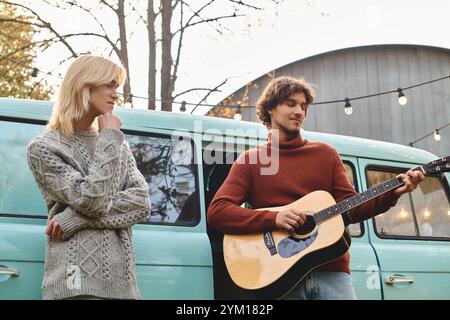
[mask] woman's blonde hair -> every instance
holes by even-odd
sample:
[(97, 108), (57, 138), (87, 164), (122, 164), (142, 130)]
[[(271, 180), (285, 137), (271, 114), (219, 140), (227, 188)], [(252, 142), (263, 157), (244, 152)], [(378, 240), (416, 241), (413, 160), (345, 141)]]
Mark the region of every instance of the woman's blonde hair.
[(124, 83), (126, 79), (126, 70), (122, 65), (118, 64), (107, 58), (94, 55), (84, 55), (77, 58), (69, 67), (65, 74), (60, 87), (58, 96), (53, 109), (52, 115), (46, 129), (59, 131), (70, 138), (73, 133), (73, 122), (81, 119), (90, 110), (90, 88), (108, 84), (114, 80), (120, 85)]

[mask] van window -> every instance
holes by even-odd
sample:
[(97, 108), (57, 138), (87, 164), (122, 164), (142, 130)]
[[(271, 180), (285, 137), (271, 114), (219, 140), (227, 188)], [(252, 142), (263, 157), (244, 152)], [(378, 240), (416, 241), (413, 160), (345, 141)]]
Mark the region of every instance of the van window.
[[(388, 236), (400, 236), (418, 238), (450, 238), (450, 211), (449, 202), (440, 179), (436, 177), (427, 177), (413, 192), (402, 195), (395, 206), (383, 214), (376, 216), (374, 220), (376, 232), (381, 237)], [(399, 173), (407, 171), (405, 170), (391, 171), (389, 172), (375, 169), (367, 170), (368, 188), (395, 177)]]
[(44, 130), (44, 125), (6, 121), (0, 120), (0, 205), (0, 215), (26, 215), (47, 217), (47, 208), (33, 176), (28, 168), (27, 157), (27, 144)]
[(127, 134), (126, 137), (136, 161), (138, 169), (142, 173), (149, 185), (149, 190), (151, 205), (151, 213), (141, 221), (142, 223), (163, 224), (193, 225), (197, 224), (200, 219), (200, 211), (197, 188), (197, 174), (194, 159), (193, 144), (189, 138), (184, 138), (165, 136), (146, 136), (135, 134)]
[[(357, 188), (355, 185), (355, 178), (354, 171), (353, 167), (350, 162), (344, 161), (344, 165), (348, 179), (352, 186), (357, 190)], [(362, 236), (362, 223), (359, 223), (355, 224), (350, 224), (348, 227), (349, 232), (352, 237), (358, 237)]]
[[(191, 143), (186, 141), (174, 141), (169, 137), (154, 137), (133, 135), (126, 136), (137, 162), (138, 168), (142, 173), (149, 183), (152, 207), (151, 214), (142, 221), (146, 223), (155, 223), (193, 225), (199, 221), (199, 211), (197, 187), (193, 162), (193, 149)], [(20, 215), (47, 218), (47, 209), (40, 191), (28, 167), (26, 151), (28, 143), (44, 130), (44, 125), (0, 120), (0, 215)]]

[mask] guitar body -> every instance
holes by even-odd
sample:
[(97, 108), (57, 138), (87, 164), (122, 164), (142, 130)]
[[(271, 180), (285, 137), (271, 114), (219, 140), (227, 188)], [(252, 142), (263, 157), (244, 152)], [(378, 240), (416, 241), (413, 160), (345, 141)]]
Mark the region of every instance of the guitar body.
[[(346, 253), (350, 246), (350, 238), (347, 233), (341, 215), (337, 215), (317, 225), (311, 225), (312, 230), (307, 230), (304, 234), (294, 237), (287, 232), (279, 230), (241, 235), (225, 235), (223, 242), (224, 259), (228, 271), (235, 284), (251, 295), (263, 299), (278, 299), (289, 293), (311, 270), (323, 264), (337, 259)], [(331, 195), (324, 191), (315, 191), (286, 206), (260, 209), (278, 211), (289, 208), (293, 208), (305, 212), (309, 211), (318, 212), (336, 203)], [(276, 249), (276, 254), (268, 248), (264, 238), (271, 234), (271, 241)]]

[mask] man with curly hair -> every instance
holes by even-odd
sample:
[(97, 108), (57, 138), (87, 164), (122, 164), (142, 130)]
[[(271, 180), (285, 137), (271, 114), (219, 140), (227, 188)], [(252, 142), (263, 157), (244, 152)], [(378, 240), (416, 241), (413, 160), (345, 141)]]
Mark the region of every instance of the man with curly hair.
[[(272, 80), (265, 89), (257, 103), (256, 112), (259, 119), (270, 130), (267, 144), (247, 151), (240, 155), (231, 168), (228, 176), (215, 195), (209, 207), (207, 216), (209, 225), (220, 232), (231, 234), (239, 234), (278, 229), (283, 229), (289, 232), (293, 232), (305, 223), (307, 213), (291, 208), (280, 211), (250, 209), (241, 207), (241, 203), (248, 202), (254, 208), (267, 208), (285, 206), (314, 191), (321, 190), (327, 191), (338, 202), (355, 195), (356, 191), (349, 182), (343, 163), (336, 150), (327, 144), (302, 138), (300, 129), (306, 118), (309, 105), (315, 100), (315, 92), (312, 86), (303, 79), (297, 79), (289, 77), (280, 77)], [(318, 267), (308, 274), (285, 298), (289, 299), (357, 299), (351, 281), (349, 262), (350, 257), (348, 252), (338, 259)], [(345, 224), (357, 223), (383, 213), (396, 204), (400, 196), (415, 189), (425, 176), (420, 172), (410, 171), (399, 175), (404, 181), (405, 185), (363, 204), (344, 215)], [(273, 175), (262, 174), (265, 164), (260, 161), (254, 161), (264, 148), (270, 155), (278, 155), (278, 171)]]

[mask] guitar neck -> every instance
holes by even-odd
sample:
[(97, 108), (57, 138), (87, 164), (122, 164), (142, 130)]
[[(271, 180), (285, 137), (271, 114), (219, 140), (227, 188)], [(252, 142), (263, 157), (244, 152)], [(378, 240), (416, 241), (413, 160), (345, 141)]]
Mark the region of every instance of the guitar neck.
[[(344, 200), (332, 206), (322, 210), (314, 214), (314, 219), (317, 225), (318, 224), (331, 218), (335, 216), (343, 213), (353, 209), (367, 202), (380, 196), (405, 184), (402, 179), (393, 178), (371, 188), (363, 192), (351, 197)], [(421, 167), (417, 167), (412, 169), (414, 171), (420, 171), (425, 172)]]

